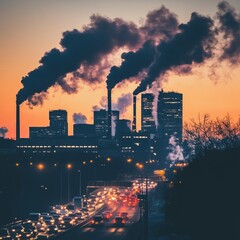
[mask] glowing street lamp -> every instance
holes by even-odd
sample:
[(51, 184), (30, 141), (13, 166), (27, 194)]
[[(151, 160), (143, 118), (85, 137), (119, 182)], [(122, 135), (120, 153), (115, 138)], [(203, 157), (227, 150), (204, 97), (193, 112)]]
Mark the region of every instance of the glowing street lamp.
[(42, 170), (45, 168), (44, 164), (41, 163), (37, 165), (37, 169), (41, 171)]
[(111, 160), (111, 158), (109, 157), (107, 157), (107, 161), (110, 162)]
[(130, 159), (129, 157), (127, 160), (128, 163), (131, 163), (132, 161), (131, 157)]
[(15, 166), (18, 167), (20, 166), (19, 163), (16, 163)]
[(67, 168), (69, 171), (72, 167), (72, 164), (67, 164)]
[(66, 166), (68, 170), (68, 202), (70, 202), (70, 171), (72, 168), (72, 164), (67, 164), (67, 166)]

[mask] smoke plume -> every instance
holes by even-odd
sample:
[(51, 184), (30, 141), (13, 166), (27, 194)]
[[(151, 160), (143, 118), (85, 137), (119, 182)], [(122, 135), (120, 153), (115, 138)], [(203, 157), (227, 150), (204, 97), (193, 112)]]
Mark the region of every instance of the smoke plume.
[(135, 52), (131, 51), (127, 53), (123, 53), (121, 56), (123, 60), (122, 64), (119, 67), (115, 66), (112, 67), (108, 76), (107, 77), (107, 88), (110, 89), (114, 88), (116, 84), (120, 83), (122, 81), (131, 77), (135, 76), (144, 69), (148, 67), (152, 62), (155, 54), (155, 47), (152, 41), (147, 41), (140, 49)]
[(5, 138), (6, 134), (8, 131), (9, 130), (5, 127), (0, 127), (0, 137)]
[(87, 117), (81, 113), (74, 113), (72, 117), (73, 117), (74, 124), (81, 124), (86, 123), (87, 119)]
[(132, 94), (130, 93), (126, 94), (123, 94), (118, 98), (116, 103), (113, 104), (113, 108), (119, 110), (121, 114), (127, 113), (126, 112), (128, 107), (132, 105)]
[(219, 20), (220, 24), (219, 31), (223, 33), (225, 41), (223, 48), (223, 52), (220, 58), (222, 60), (226, 60), (230, 61), (231, 64), (235, 64), (239, 63), (240, 59), (240, 16), (232, 6), (230, 6), (228, 2), (224, 1), (218, 4), (218, 6), (219, 12), (218, 10), (217, 16)]
[(180, 32), (176, 34), (173, 38), (168, 41), (164, 41), (160, 43), (157, 47), (157, 52), (154, 60), (150, 66), (148, 70), (148, 74), (146, 78), (142, 80), (140, 84), (134, 92), (133, 94), (136, 95), (141, 92), (146, 90), (159, 76), (163, 75), (166, 71), (174, 68), (174, 67), (186, 64), (190, 65), (194, 63), (203, 63), (205, 59), (210, 58), (212, 54), (213, 43), (215, 42), (215, 34), (213, 28), (213, 22), (211, 18), (202, 16), (196, 13), (192, 13), (190, 21), (186, 24), (179, 25)]
[(108, 89), (112, 89), (117, 84), (124, 80), (138, 75), (140, 72), (149, 67), (149, 65), (153, 62), (155, 54), (155, 45), (162, 40), (167, 40), (172, 38), (176, 33), (178, 29), (178, 23), (177, 16), (169, 11), (166, 7), (162, 6), (161, 8), (153, 11), (148, 14), (144, 26), (140, 28), (140, 32), (144, 34), (146, 40), (142, 47), (135, 52), (131, 51), (127, 53), (123, 53), (121, 57), (123, 60), (122, 64), (119, 67), (115, 66), (112, 67), (108, 76), (107, 77), (107, 85)]
[(174, 135), (170, 137), (169, 142), (169, 146), (168, 148), (171, 152), (168, 154), (167, 159), (172, 161), (172, 163), (173, 163), (178, 160), (178, 161), (182, 161), (184, 160), (183, 151), (183, 150), (176, 142), (175, 136)]
[[(94, 14), (91, 18), (91, 23), (83, 28), (83, 32), (75, 29), (71, 31), (67, 31), (63, 33), (63, 37), (60, 42), (62, 50), (54, 48), (48, 52), (41, 58), (39, 67), (28, 73), (28, 75), (22, 78), (23, 88), (18, 92), (17, 99), (19, 105), (27, 99), (31, 105), (32, 103), (34, 95), (40, 93), (47, 93), (47, 91), (51, 86), (58, 85), (66, 92), (71, 93), (75, 91), (75, 83), (70, 84), (65, 80), (66, 74), (74, 72), (83, 64), (87, 66), (95, 65), (101, 61), (104, 56), (119, 48), (126, 46), (129, 48), (134, 48), (141, 42), (141, 36), (138, 29), (135, 24), (126, 22), (120, 19), (111, 20)], [(35, 106), (38, 102), (34, 100)]]
[(146, 39), (150, 39), (156, 41), (154, 42), (158, 43), (163, 40), (167, 40), (171, 38), (175, 35), (178, 30), (178, 25), (179, 25), (178, 21), (177, 16), (176, 14), (171, 12), (164, 6), (163, 6), (159, 9), (155, 10), (148, 13), (147, 18), (143, 27), (141, 27), (141, 31), (143, 31), (146, 37)]

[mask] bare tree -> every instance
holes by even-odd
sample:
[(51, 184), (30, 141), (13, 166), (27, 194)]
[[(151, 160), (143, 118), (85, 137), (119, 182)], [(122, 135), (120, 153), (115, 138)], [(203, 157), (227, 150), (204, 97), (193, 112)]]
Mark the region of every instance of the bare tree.
[(233, 122), (230, 116), (228, 115), (223, 118), (216, 118), (215, 120), (211, 119), (209, 115), (205, 113), (202, 117), (199, 115), (197, 120), (193, 119), (189, 122), (184, 124), (184, 137), (187, 142), (189, 147), (196, 153), (203, 152), (207, 150), (216, 149), (224, 149), (233, 147), (240, 146), (240, 117), (237, 122)]

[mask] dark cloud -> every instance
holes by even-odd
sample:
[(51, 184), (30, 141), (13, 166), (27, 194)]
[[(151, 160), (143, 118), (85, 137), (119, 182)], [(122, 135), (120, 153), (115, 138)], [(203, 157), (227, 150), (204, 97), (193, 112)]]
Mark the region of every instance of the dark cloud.
[(190, 65), (194, 63), (203, 63), (205, 59), (210, 58), (212, 55), (213, 44), (215, 43), (215, 33), (213, 29), (213, 22), (211, 18), (202, 16), (197, 13), (192, 13), (190, 21), (186, 24), (179, 25), (180, 32), (176, 34), (173, 38), (168, 41), (162, 41), (157, 47), (157, 51), (154, 60), (150, 66), (148, 70), (147, 77), (142, 80), (140, 84), (134, 92), (136, 94), (146, 90), (159, 76), (163, 75), (168, 70), (174, 70), (174, 67), (185, 65)]
[(73, 117), (74, 124), (79, 124), (86, 123), (87, 119), (87, 118), (84, 114), (80, 113), (74, 113), (72, 117)]
[(178, 22), (177, 15), (176, 14), (171, 12), (164, 6), (163, 6), (159, 9), (155, 10), (148, 13), (144, 26), (140, 29), (145, 33), (147, 39), (155, 40), (155, 41), (159, 43), (161, 39), (162, 40), (166, 40), (172, 38), (176, 33), (178, 29), (179, 24)]
[(121, 57), (123, 60), (122, 64), (119, 67), (115, 66), (112, 67), (108, 76), (107, 77), (107, 87), (110, 89), (114, 88), (116, 84), (117, 84), (126, 79), (128, 79), (137, 75), (144, 69), (148, 67), (152, 62), (155, 54), (155, 47), (152, 41), (147, 41), (139, 50), (135, 51), (136, 52), (131, 51), (127, 53), (123, 53)]
[[(132, 23), (126, 22), (120, 19), (111, 20), (97, 15), (92, 15), (90, 24), (84, 27), (83, 31), (75, 30), (64, 32), (60, 43), (62, 47), (62, 51), (54, 48), (48, 52), (41, 58), (39, 67), (28, 73), (29, 74), (22, 79), (23, 88), (17, 94), (18, 103), (21, 103), (27, 99), (31, 105), (33, 95), (45, 92), (45, 94), (50, 87), (57, 84), (60, 85), (63, 91), (70, 93), (77, 92), (73, 89), (77, 85), (72, 83), (70, 84), (64, 80), (67, 74), (76, 71), (82, 63), (86, 66), (95, 65), (101, 61), (104, 56), (119, 48), (126, 46), (130, 48), (136, 47), (141, 41), (141, 36), (137, 27)], [(33, 101), (37, 104), (36, 97)]]
[(0, 137), (1, 137), (5, 138), (6, 134), (8, 131), (9, 130), (5, 127), (0, 127)]
[(220, 24), (219, 30), (224, 36), (225, 41), (223, 47), (223, 53), (220, 58), (222, 60), (227, 60), (233, 64), (233, 65), (239, 63), (240, 59), (240, 16), (236, 11), (228, 2), (224, 1), (218, 4), (218, 11), (217, 16), (219, 20)]

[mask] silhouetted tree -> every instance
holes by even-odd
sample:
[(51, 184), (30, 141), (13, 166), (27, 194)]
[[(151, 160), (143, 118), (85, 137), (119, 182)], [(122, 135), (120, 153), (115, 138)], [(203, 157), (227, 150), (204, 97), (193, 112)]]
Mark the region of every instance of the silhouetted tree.
[(217, 149), (223, 149), (235, 147), (239, 145), (240, 139), (240, 117), (237, 123), (233, 123), (229, 115), (223, 118), (219, 118), (212, 120), (209, 115), (205, 114), (203, 117), (199, 116), (197, 120), (193, 119), (188, 123), (185, 123), (184, 130), (184, 136), (187, 142), (189, 147), (192, 149), (195, 154), (199, 154), (204, 152), (208, 150)]
[(240, 194), (239, 190), (240, 182), (240, 157), (239, 122), (233, 124), (229, 116), (222, 119), (210, 120), (209, 115), (204, 115), (203, 119), (193, 120), (185, 126), (186, 135), (188, 139), (188, 143), (191, 144), (195, 151), (195, 155), (189, 165), (176, 174), (169, 185), (168, 195), (166, 201), (166, 216), (167, 222), (173, 226), (176, 231), (190, 234), (193, 240), (219, 240), (223, 239), (234, 240), (240, 239)]

